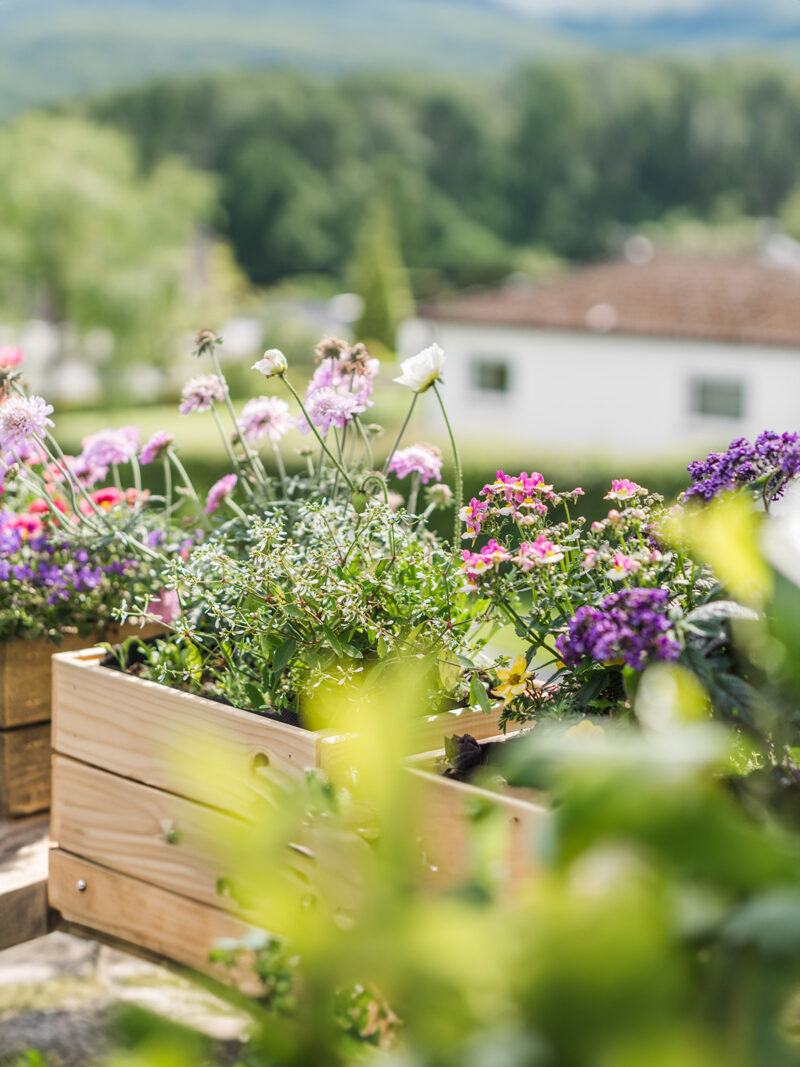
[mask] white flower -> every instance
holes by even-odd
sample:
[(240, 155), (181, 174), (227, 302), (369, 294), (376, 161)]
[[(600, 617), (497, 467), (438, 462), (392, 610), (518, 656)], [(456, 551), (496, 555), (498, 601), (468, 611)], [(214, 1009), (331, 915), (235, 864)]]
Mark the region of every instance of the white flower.
[(434, 344), (401, 363), (402, 375), (393, 380), (402, 385), (407, 386), (417, 393), (424, 392), (434, 384), (440, 377), (445, 361), (445, 355), (439, 344)]
[(252, 369), (260, 372), (266, 377), (270, 377), (276, 375), (282, 375), (288, 370), (288, 364), (286, 358), (280, 350), (276, 349), (270, 349), (265, 352), (262, 359), (252, 365)]

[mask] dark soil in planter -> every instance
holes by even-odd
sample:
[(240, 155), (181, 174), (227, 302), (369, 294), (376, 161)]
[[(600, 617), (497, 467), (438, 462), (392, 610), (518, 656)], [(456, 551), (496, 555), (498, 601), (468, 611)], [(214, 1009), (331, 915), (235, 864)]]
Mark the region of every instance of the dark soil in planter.
[(509, 748), (527, 736), (527, 731), (521, 735), (516, 735), (507, 739), (495, 741), (479, 742), (471, 734), (455, 735), (446, 740), (446, 753), (447, 765), (442, 772), (443, 776), (462, 782), (470, 783), (479, 772), (496, 770), (498, 776), (502, 778), (503, 757), (507, 755)]

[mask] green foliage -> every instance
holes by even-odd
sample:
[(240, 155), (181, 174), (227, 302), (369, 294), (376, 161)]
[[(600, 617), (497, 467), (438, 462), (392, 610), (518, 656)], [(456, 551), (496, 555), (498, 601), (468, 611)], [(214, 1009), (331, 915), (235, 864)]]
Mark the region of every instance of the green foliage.
[(77, 118), (60, 118), (32, 113), (0, 130), (0, 308), (18, 320), (42, 316), (65, 330), (61, 357), (67, 355), (67, 325), (81, 335), (99, 326), (113, 332), (117, 346), (116, 374), (108, 376), (109, 393), (121, 388), (120, 365), (133, 360), (162, 365), (173, 344), (191, 242), (197, 227), (208, 216), (213, 196), (213, 182), (171, 157), (164, 157), (146, 178), (139, 174), (132, 144), (121, 134)]
[(392, 352), (395, 348), (398, 326), (413, 313), (413, 306), (406, 280), (395, 228), (387, 208), (379, 199), (369, 206), (356, 247), (351, 272), (351, 287), (364, 301), (363, 311), (355, 328), (356, 336), (363, 338), (369, 348), (375, 342)]
[(800, 78), (792, 69), (756, 62), (686, 64), (671, 60), (643, 62), (621, 58), (611, 64), (591, 60), (529, 64), (500, 85), (468, 83), (436, 76), (358, 75), (325, 82), (305, 74), (269, 73), (164, 81), (92, 102), (90, 113), (132, 134), (147, 169), (169, 152), (178, 151), (220, 175), (220, 226), (252, 280), (263, 285), (300, 272), (324, 272), (343, 278), (354, 257), (365, 205), (380, 199), (391, 212), (416, 297), (429, 297), (455, 286), (496, 282), (529, 262), (533, 248), (567, 258), (594, 257), (615, 250), (626, 233), (666, 219), (654, 232), (666, 240), (683, 240), (694, 219), (713, 225), (702, 247), (722, 228), (726, 241), (754, 243), (758, 229), (744, 217), (785, 215), (793, 227), (791, 193), (800, 183), (800, 156), (795, 149)]

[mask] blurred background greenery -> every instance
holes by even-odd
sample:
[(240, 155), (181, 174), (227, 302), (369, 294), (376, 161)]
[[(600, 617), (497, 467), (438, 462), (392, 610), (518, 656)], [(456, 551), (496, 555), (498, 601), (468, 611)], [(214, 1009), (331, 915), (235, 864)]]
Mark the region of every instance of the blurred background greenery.
[[(327, 331), (363, 338), (390, 360), (400, 323), (422, 302), (478, 285), (549, 278), (577, 263), (619, 253), (632, 233), (646, 233), (660, 248), (750, 250), (770, 231), (800, 237), (800, 79), (793, 51), (800, 32), (792, 6), (773, 0), (755, 19), (736, 3), (629, 5), (488, 0), (349, 0), (341, 4), (240, 0), (230, 5), (132, 0), (111, 6), (87, 0), (52, 0), (35, 6), (4, 0), (0, 11), (0, 235), (0, 341), (28, 349), (30, 383), (66, 408), (105, 410), (173, 401), (190, 370), (188, 337), (200, 325), (223, 331), (235, 391), (250, 395), (247, 363), (264, 345), (283, 347), (293, 364), (309, 363), (311, 344)], [(512, 442), (495, 442), (498, 466), (517, 463)], [(561, 454), (562, 465), (581, 473), (589, 461)], [(652, 488), (671, 489), (670, 475), (654, 472)], [(112, 419), (142, 421), (140, 413), (125, 410)], [(603, 477), (620, 472), (594, 457)], [(213, 463), (200, 441), (194, 459)]]

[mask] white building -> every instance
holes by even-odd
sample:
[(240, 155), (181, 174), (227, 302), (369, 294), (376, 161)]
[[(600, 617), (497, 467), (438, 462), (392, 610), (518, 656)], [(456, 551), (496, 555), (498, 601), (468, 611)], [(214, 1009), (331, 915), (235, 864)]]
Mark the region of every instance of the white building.
[(405, 356), (436, 340), (447, 353), (445, 381), (448, 411), (457, 431), (470, 437), (529, 443), (544, 449), (592, 450), (611, 455), (654, 455), (670, 452), (702, 454), (709, 447), (725, 446), (736, 436), (753, 436), (765, 429), (800, 430), (800, 270), (795, 262), (764, 253), (758, 257), (645, 254), (586, 268), (544, 285), (516, 285), (473, 293), (423, 309), (401, 332), (401, 349)]

